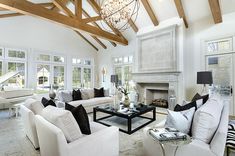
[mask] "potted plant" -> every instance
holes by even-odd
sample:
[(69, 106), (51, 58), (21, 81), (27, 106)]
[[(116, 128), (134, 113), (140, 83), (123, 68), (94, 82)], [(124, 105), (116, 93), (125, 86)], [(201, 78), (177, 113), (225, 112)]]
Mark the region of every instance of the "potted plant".
[(124, 95), (124, 99), (123, 103), (125, 107), (129, 107), (130, 103), (129, 96), (128, 95), (129, 93), (127, 87), (126, 88), (122, 87), (119, 87), (118, 90), (120, 92)]

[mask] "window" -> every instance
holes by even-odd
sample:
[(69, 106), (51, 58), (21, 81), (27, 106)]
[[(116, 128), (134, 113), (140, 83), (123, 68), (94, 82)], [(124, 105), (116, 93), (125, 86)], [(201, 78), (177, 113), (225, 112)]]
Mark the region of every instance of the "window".
[(123, 57), (119, 57), (113, 58), (114, 68), (114, 73), (118, 75), (119, 81), (119, 85), (129, 84), (127, 83), (132, 80), (132, 70), (133, 56), (125, 56)]
[(3, 48), (0, 48), (0, 57), (3, 57)]
[(81, 67), (73, 67), (73, 73), (72, 84), (72, 88), (77, 88), (81, 87), (81, 83), (82, 85), (81, 80)]
[(3, 71), (2, 61), (0, 61), (0, 76), (2, 76), (2, 69)]
[(65, 57), (57, 55), (38, 54), (37, 59), (38, 60), (37, 65), (37, 93), (47, 93), (50, 89), (51, 85), (52, 85), (54, 89), (58, 90), (59, 89), (64, 89), (65, 87)]
[(65, 78), (64, 71), (64, 66), (54, 66), (54, 71), (53, 69), (54, 73), (54, 85), (55, 89), (61, 88), (59, 89), (64, 89), (64, 76)]
[(8, 81), (8, 85), (11, 86), (15, 86), (24, 87), (25, 85), (25, 63), (13, 62), (8, 62), (8, 72), (14, 71), (18, 71), (19, 73), (19, 75), (13, 78), (12, 78)]
[(54, 56), (54, 62), (59, 62), (64, 63), (65, 62), (65, 58), (60, 56)]
[(43, 54), (39, 54), (37, 57), (37, 60), (40, 61), (50, 61), (50, 55)]
[(79, 88), (83, 87), (85, 88), (89, 88), (93, 87), (93, 83), (92, 81), (93, 75), (92, 69), (93, 71), (92, 60), (88, 59), (80, 59), (74, 58), (72, 59), (73, 67), (73, 78), (72, 87), (75, 88)]
[(25, 51), (17, 50), (7, 49), (7, 53), (8, 57), (12, 58), (25, 59), (26, 57), (26, 52)]
[(84, 68), (84, 75), (83, 73), (84, 77), (84, 87), (87, 88), (91, 88), (92, 87), (91, 84), (91, 68)]
[(49, 91), (50, 85), (50, 65), (46, 65), (38, 64), (37, 67), (37, 93), (45, 93)]
[(213, 54), (214, 53), (229, 52), (233, 51), (232, 50), (232, 38), (225, 38), (227, 39), (214, 40), (206, 42), (206, 45), (207, 53)]

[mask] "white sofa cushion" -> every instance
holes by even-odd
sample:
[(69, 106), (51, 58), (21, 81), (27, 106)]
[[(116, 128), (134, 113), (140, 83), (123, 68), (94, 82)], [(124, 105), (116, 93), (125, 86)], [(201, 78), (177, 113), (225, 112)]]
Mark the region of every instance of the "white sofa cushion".
[(190, 130), (193, 117), (195, 111), (195, 107), (191, 107), (193, 108), (183, 111), (177, 112), (169, 110), (166, 111), (168, 111), (168, 115), (166, 120), (165, 127), (169, 127), (174, 128), (180, 131), (181, 132), (188, 134)]
[(211, 140), (213, 136), (216, 131), (220, 121), (221, 113), (221, 112), (223, 108), (223, 103), (222, 103), (217, 99), (213, 99), (211, 98), (195, 112), (195, 113), (192, 126), (192, 135), (193, 139), (201, 140), (202, 141), (208, 144)]
[(41, 113), (44, 108), (44, 107), (41, 102), (31, 98), (30, 98), (26, 100), (24, 106), (28, 108), (30, 110), (35, 114), (38, 115), (36, 114), (41, 114)]
[(74, 106), (75, 107), (79, 106), (81, 103), (84, 107), (91, 106), (95, 106), (100, 104), (104, 104), (111, 103), (113, 102), (113, 98), (111, 97), (101, 97), (97, 98), (94, 98), (86, 100), (81, 100), (73, 101), (69, 102), (69, 104)]
[(46, 106), (48, 107), (44, 108), (41, 115), (47, 120), (56, 126), (61, 129), (65, 136), (68, 142), (72, 142), (83, 136), (77, 123), (75, 119), (70, 111), (65, 110), (51, 106)]

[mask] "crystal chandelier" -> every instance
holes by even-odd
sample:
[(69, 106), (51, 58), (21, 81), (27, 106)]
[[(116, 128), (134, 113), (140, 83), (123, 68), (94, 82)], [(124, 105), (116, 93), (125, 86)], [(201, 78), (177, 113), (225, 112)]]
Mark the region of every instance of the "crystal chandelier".
[[(121, 31), (123, 31), (129, 28), (130, 26), (128, 22), (131, 18), (134, 22), (135, 21), (138, 15), (138, 12), (140, 4), (139, 0), (103, 0), (101, 4), (101, 9), (100, 14), (102, 18), (103, 19), (110, 25), (117, 29)], [(102, 22), (101, 23), (104, 28), (106, 28)]]

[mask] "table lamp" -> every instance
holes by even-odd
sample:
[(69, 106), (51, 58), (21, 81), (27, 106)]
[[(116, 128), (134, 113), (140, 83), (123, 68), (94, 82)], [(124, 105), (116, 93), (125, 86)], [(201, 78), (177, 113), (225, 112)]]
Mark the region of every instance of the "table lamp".
[(197, 84), (203, 84), (203, 85), (202, 93), (200, 94), (206, 93), (207, 95), (206, 88), (206, 84), (210, 84), (209, 85), (213, 84), (213, 80), (212, 73), (211, 71), (199, 71), (201, 72), (197, 72)]

